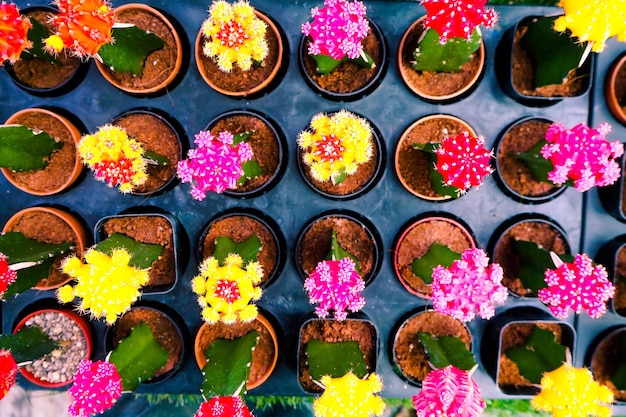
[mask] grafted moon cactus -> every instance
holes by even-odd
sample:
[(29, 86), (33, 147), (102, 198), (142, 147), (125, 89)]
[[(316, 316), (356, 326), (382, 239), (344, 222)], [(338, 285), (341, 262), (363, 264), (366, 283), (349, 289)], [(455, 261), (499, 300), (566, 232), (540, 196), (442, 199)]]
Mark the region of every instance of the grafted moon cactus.
[(13, 63), (19, 59), (22, 52), (32, 46), (31, 42), (27, 39), (28, 31), (31, 27), (31, 23), (29, 19), (21, 16), (18, 8), (15, 4), (2, 2), (0, 5), (0, 67), (5, 60)]

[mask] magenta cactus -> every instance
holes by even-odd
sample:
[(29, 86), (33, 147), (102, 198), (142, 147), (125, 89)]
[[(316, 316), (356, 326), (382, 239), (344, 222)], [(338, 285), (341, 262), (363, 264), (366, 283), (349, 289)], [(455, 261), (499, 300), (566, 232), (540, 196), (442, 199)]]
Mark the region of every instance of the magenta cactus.
[(195, 137), (194, 142), (198, 148), (189, 150), (188, 159), (179, 162), (177, 170), (178, 176), (183, 183), (192, 183), (191, 194), (194, 199), (201, 201), (205, 198), (208, 191), (213, 191), (220, 194), (227, 189), (236, 189), (237, 181), (244, 173), (242, 164), (252, 159), (253, 155), (250, 145), (243, 141), (233, 145), (234, 136), (228, 131), (220, 132), (216, 138), (208, 131), (200, 131)]
[(549, 159), (553, 165), (553, 170), (548, 173), (548, 179), (555, 184), (559, 185), (572, 181), (576, 189), (582, 192), (589, 190), (594, 186), (604, 186), (612, 184), (620, 177), (620, 168), (615, 159), (620, 157), (624, 151), (623, 143), (616, 141), (609, 142), (604, 138), (611, 130), (611, 126), (607, 123), (602, 123), (595, 129), (591, 128), (582, 122), (570, 129), (559, 123), (553, 123), (546, 133), (545, 139), (548, 143), (542, 147), (541, 154), (545, 159)]
[(421, 0), (421, 4), (426, 8), (427, 16), (424, 21), (424, 27), (436, 30), (440, 37), (440, 43), (446, 43), (449, 38), (456, 37), (460, 37), (469, 40), (473, 32), (476, 27), (482, 25), (487, 28), (493, 27), (497, 22), (498, 16), (495, 9), (485, 9), (486, 0)]
[(238, 396), (218, 396), (212, 398), (209, 400), (202, 403), (199, 408), (194, 417), (251, 417), (252, 415), (242, 398)]
[(110, 362), (100, 361), (93, 362), (89, 360), (82, 360), (79, 364), (74, 379), (74, 383), (68, 391), (73, 400), (68, 409), (69, 414), (74, 417), (88, 417), (93, 414), (101, 413), (112, 407), (122, 393), (122, 383), (120, 375), (114, 365)]
[(460, 260), (455, 260), (448, 269), (440, 265), (433, 269), (432, 296), (434, 309), (440, 313), (447, 314), (461, 321), (472, 321), (477, 313), (484, 319), (490, 319), (495, 313), (494, 305), (504, 303), (508, 295), (507, 289), (501, 282), (503, 275), (503, 271), (500, 265), (496, 263), (489, 265), (489, 259), (484, 251), (478, 248), (464, 250)]
[(608, 274), (605, 267), (601, 265), (595, 265), (586, 254), (576, 254), (573, 263), (563, 263), (559, 261), (556, 269), (549, 269), (545, 271), (545, 279), (547, 287), (539, 290), (538, 295), (539, 299), (548, 306), (553, 315), (559, 318), (567, 318), (570, 308), (577, 314), (584, 310), (593, 318), (598, 318), (606, 313), (606, 303), (614, 295), (615, 287), (608, 279)]
[(440, 416), (473, 417), (480, 416), (486, 406), (481, 394), (480, 388), (471, 376), (471, 372), (458, 369), (451, 364), (444, 368), (435, 370), (429, 373), (422, 383), (422, 388), (418, 395), (413, 397), (414, 406), (418, 417), (436, 417)]
[(364, 281), (356, 271), (354, 261), (348, 257), (338, 260), (327, 260), (319, 262), (315, 269), (304, 282), (304, 289), (309, 294), (310, 303), (319, 303), (315, 310), (319, 317), (327, 317), (332, 309), (335, 319), (340, 321), (346, 319), (347, 311), (356, 312), (363, 308), (365, 301), (361, 294), (365, 287)]

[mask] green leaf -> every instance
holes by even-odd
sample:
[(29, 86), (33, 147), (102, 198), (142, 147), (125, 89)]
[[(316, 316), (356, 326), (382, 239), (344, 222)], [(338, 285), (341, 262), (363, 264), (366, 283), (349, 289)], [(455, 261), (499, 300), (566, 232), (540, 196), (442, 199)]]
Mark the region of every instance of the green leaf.
[(44, 169), (48, 163), (48, 159), (53, 152), (63, 146), (62, 142), (56, 140), (44, 131), (36, 131), (20, 125), (5, 125), (0, 127), (0, 167), (9, 168), (18, 172), (31, 171)]
[(365, 377), (368, 372), (363, 353), (360, 348), (358, 342), (354, 341), (334, 342), (328, 342), (317, 340), (310, 340), (306, 345), (305, 350), (309, 367), (310, 374), (313, 379), (319, 381), (325, 375), (329, 375), (334, 378), (343, 377), (348, 371), (352, 370), (354, 374), (360, 378)]
[(8, 299), (12, 296), (23, 292), (33, 287), (43, 279), (49, 277), (54, 263), (55, 258), (48, 258), (48, 259), (41, 261), (33, 266), (27, 268), (21, 269), (17, 271), (17, 279), (7, 287), (6, 291), (2, 295), (2, 299)]
[(256, 234), (251, 236), (247, 239), (239, 243), (235, 242), (227, 236), (220, 236), (216, 238), (216, 247), (213, 255), (223, 267), (226, 257), (230, 254), (239, 254), (242, 258), (244, 267), (250, 262), (257, 260), (257, 256), (262, 246), (262, 242)]
[(433, 283), (432, 274), (435, 267), (440, 265), (447, 268), (451, 266), (454, 261), (461, 259), (461, 254), (453, 251), (447, 246), (436, 242), (434, 242), (426, 253), (421, 257), (414, 259), (412, 263), (412, 270), (413, 274), (419, 277), (427, 284)]
[(328, 74), (346, 60), (347, 60), (347, 57), (342, 58), (344, 59), (339, 60), (332, 58), (332, 57), (320, 54), (315, 55), (310, 55), (316, 62), (317, 67), (316, 69), (318, 73), (323, 74)]
[(122, 384), (124, 391), (134, 391), (140, 383), (153, 377), (158, 370), (166, 364), (169, 355), (168, 350), (161, 346), (155, 338), (151, 329), (144, 321), (132, 328), (130, 335), (126, 338), (122, 339), (110, 356), (109, 361), (115, 365), (122, 379)]
[[(520, 240), (514, 240), (515, 249), (520, 257), (520, 265), (519, 277), (525, 288), (529, 289), (536, 295), (540, 289), (548, 287), (545, 281), (545, 271), (548, 269), (555, 269), (556, 267), (550, 256), (550, 252), (542, 248), (535, 242)], [(574, 256), (565, 254), (563, 255), (557, 255), (565, 262), (573, 262)]]
[(544, 138), (526, 152), (512, 152), (511, 154), (520, 160), (530, 169), (531, 173), (536, 180), (543, 182), (552, 183), (548, 179), (548, 173), (554, 169), (552, 162), (548, 159), (543, 158), (541, 154), (541, 149), (547, 142)]
[(233, 136), (233, 141), (232, 145), (235, 146), (241, 142), (247, 141), (247, 139), (255, 132), (253, 131), (247, 131)]
[(358, 258), (354, 255), (348, 252), (341, 247), (338, 242), (337, 235), (336, 231), (333, 228), (331, 238), (331, 249), (327, 256), (326, 255), (326, 260), (339, 260), (343, 259), (347, 257), (351, 259), (355, 264), (355, 269), (360, 275), (360, 264)]
[(561, 33), (554, 30), (554, 22), (558, 16), (544, 16), (533, 21), (520, 41), (522, 46), (530, 55), (535, 67), (534, 87), (536, 88), (548, 85), (562, 84), (570, 71), (577, 68), (583, 55), (586, 43), (580, 43), (575, 39), (571, 39), (571, 32), (567, 30)]
[(529, 339), (522, 345), (515, 346), (508, 348), (505, 352), (506, 356), (516, 363), (521, 375), (534, 384), (539, 384), (544, 372), (549, 372), (561, 366), (566, 360), (566, 354), (567, 348), (557, 343), (555, 334), (550, 331), (535, 327)]
[(619, 340), (618, 351), (616, 357), (620, 359), (616, 365), (615, 370), (610, 379), (619, 391), (626, 390), (626, 361), (623, 359), (626, 358), (626, 333), (622, 333)]
[(257, 343), (259, 335), (258, 331), (251, 331), (244, 336), (233, 340), (219, 339), (215, 340), (208, 348), (206, 352), (207, 363), (202, 370), (204, 378), (201, 388), (202, 394), (206, 397), (239, 395), (245, 391), (245, 385), (249, 377), (250, 367), (252, 359), (252, 353)]
[(162, 246), (155, 244), (148, 244), (139, 242), (125, 235), (118, 233), (114, 233), (104, 240), (95, 245), (95, 249), (101, 252), (107, 253), (108, 255), (112, 254), (113, 249), (124, 248), (131, 254), (131, 260), (129, 261), (129, 265), (136, 268), (145, 269), (151, 267), (154, 262), (161, 256), (164, 250)]
[(170, 160), (165, 156), (164, 156), (152, 151), (145, 151), (142, 155), (143, 158), (150, 164), (162, 166), (166, 166), (170, 165)]
[(470, 59), (471, 55), (480, 48), (481, 41), (481, 37), (477, 29), (474, 30), (469, 40), (461, 37), (455, 37), (448, 39), (445, 44), (441, 44), (439, 35), (435, 29), (428, 29), (420, 40), (416, 49), (413, 54), (415, 61), (413, 64), (413, 68), (419, 71), (446, 72), (457, 72), (461, 71), (461, 66)]
[(114, 39), (113, 43), (104, 45), (99, 49), (98, 54), (106, 65), (113, 68), (114, 72), (125, 73), (131, 73), (138, 76), (142, 74), (145, 59), (151, 53), (156, 50), (163, 48), (165, 44), (163, 40), (155, 34), (147, 32), (134, 26), (125, 28), (113, 28), (112, 35)]
[(418, 335), (420, 341), (424, 347), (428, 356), (430, 362), (437, 370), (453, 364), (458, 369), (470, 371), (476, 364), (473, 354), (468, 349), (465, 343), (458, 338), (451, 336), (436, 337), (421, 331)]
[(254, 178), (263, 174), (264, 172), (260, 165), (256, 160), (252, 159), (252, 160), (247, 161), (242, 164), (243, 174), (237, 181), (238, 184), (243, 184), (246, 180), (250, 178)]
[(10, 350), (14, 358), (17, 363), (29, 362), (42, 357), (56, 349), (60, 344), (53, 340), (38, 326), (24, 326), (16, 334), (6, 334), (0, 335), (0, 349), (6, 350)]
[(339, 175), (332, 177), (331, 178), (333, 185), (337, 185), (343, 183), (347, 177), (347, 174), (344, 168), (343, 168), (339, 170)]
[(51, 62), (58, 63), (58, 60), (53, 55), (46, 52), (44, 48), (45, 44), (45, 40), (50, 34), (46, 27), (41, 24), (35, 19), (31, 17), (30, 21), (32, 26), (28, 31), (28, 39), (32, 42), (32, 47), (22, 52), (19, 59), (39, 58)]

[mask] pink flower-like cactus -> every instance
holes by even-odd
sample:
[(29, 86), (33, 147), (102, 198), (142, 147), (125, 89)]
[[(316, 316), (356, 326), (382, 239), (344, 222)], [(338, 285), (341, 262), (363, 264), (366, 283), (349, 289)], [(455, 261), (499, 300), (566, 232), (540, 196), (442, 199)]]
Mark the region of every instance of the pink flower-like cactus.
[(82, 360), (79, 364), (74, 378), (74, 382), (72, 386), (68, 391), (73, 400), (68, 409), (69, 414), (74, 417), (88, 417), (93, 414), (102, 413), (113, 406), (122, 393), (122, 383), (120, 375), (114, 365), (110, 362), (100, 361), (93, 362), (89, 360)]
[(3, 293), (7, 290), (8, 286), (14, 282), (17, 278), (17, 272), (9, 267), (7, 256), (0, 252), (0, 297), (2, 297)]
[(584, 310), (593, 318), (598, 318), (605, 314), (607, 301), (614, 296), (615, 287), (608, 279), (608, 274), (605, 267), (601, 265), (595, 265), (591, 259), (585, 254), (576, 254), (573, 263), (562, 263), (555, 269), (549, 269), (545, 271), (545, 280), (548, 286), (539, 290), (538, 295), (539, 299), (548, 306), (553, 315), (559, 318), (567, 318), (570, 308), (577, 314)]
[(357, 59), (363, 52), (362, 40), (369, 33), (369, 24), (365, 17), (366, 13), (366, 6), (361, 1), (335, 0), (324, 0), (325, 7), (320, 9), (316, 7), (311, 10), (313, 21), (304, 23), (301, 28), (303, 35), (311, 37), (308, 52), (312, 55), (326, 55), (338, 60), (347, 57), (351, 59)]
[(435, 168), (442, 176), (445, 185), (454, 187), (458, 189), (460, 193), (464, 193), (472, 187), (476, 187), (482, 184), (484, 177), (492, 173), (493, 169), (490, 165), (490, 161), (492, 157), (492, 152), (484, 148), (484, 138), (481, 136), (475, 137), (466, 132), (461, 132), (456, 137), (448, 136), (444, 140), (434, 151), (437, 157)]
[(440, 37), (440, 43), (446, 43), (449, 38), (458, 37), (469, 39), (476, 27), (482, 25), (487, 28), (493, 27), (497, 22), (498, 16), (495, 10), (485, 8), (486, 0), (421, 0), (421, 4), (426, 8), (427, 16), (424, 21), (424, 27), (436, 30)]
[(582, 192), (587, 191), (595, 185), (604, 186), (614, 183), (620, 176), (620, 169), (618, 164), (614, 159), (620, 157), (624, 151), (623, 144), (618, 141), (609, 142), (604, 138), (611, 130), (611, 126), (607, 123), (602, 123), (595, 129), (591, 128), (584, 123), (580, 123), (570, 129), (559, 123), (553, 123), (546, 133), (545, 139), (548, 143), (541, 148), (541, 155), (552, 162), (554, 169), (548, 173), (548, 179), (555, 184), (560, 185), (570, 180), (574, 183), (575, 188)]
[(10, 351), (6, 350), (0, 350), (0, 400), (2, 400), (13, 386), (15, 384), (18, 370), (17, 364)]
[(505, 286), (501, 282), (503, 275), (503, 271), (500, 265), (496, 263), (489, 265), (489, 259), (482, 249), (475, 248), (464, 250), (460, 260), (455, 260), (448, 269), (440, 265), (433, 269), (432, 296), (434, 309), (440, 313), (447, 314), (461, 321), (472, 321), (477, 313), (484, 319), (490, 319), (495, 313), (495, 304), (501, 304), (505, 302), (508, 292)]
[(473, 417), (481, 415), (486, 406), (477, 383), (472, 379), (470, 372), (458, 369), (451, 364), (444, 368), (435, 370), (429, 373), (422, 383), (422, 389), (417, 396), (413, 396), (413, 400), (416, 411), (418, 417), (436, 417), (440, 416)]
[(194, 417), (252, 417), (251, 413), (244, 401), (238, 396), (219, 396), (212, 398), (208, 401), (203, 402), (200, 406)]
[(200, 131), (195, 137), (194, 142), (198, 148), (189, 150), (188, 159), (179, 162), (177, 170), (178, 176), (183, 183), (192, 183), (191, 194), (194, 199), (201, 201), (205, 198), (208, 191), (221, 193), (228, 189), (235, 189), (239, 178), (244, 174), (242, 164), (252, 159), (253, 155), (250, 145), (243, 141), (233, 146), (234, 135), (227, 131), (220, 132), (216, 138), (208, 131)]
[(347, 311), (356, 312), (363, 308), (365, 300), (360, 294), (365, 288), (364, 281), (355, 270), (355, 262), (347, 257), (340, 260), (327, 260), (319, 262), (315, 269), (304, 282), (304, 289), (309, 294), (310, 304), (319, 303), (315, 310), (319, 317), (327, 317), (332, 309), (335, 319), (340, 321), (346, 319)]

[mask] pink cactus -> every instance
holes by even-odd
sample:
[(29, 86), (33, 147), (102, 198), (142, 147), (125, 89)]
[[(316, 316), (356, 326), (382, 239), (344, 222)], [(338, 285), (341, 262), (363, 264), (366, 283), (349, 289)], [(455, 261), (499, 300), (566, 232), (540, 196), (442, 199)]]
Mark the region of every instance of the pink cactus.
[(304, 282), (304, 289), (309, 294), (310, 303), (319, 303), (315, 310), (318, 317), (327, 317), (331, 309), (334, 313), (334, 318), (340, 321), (347, 317), (347, 310), (354, 312), (359, 311), (365, 304), (365, 300), (360, 294), (365, 287), (364, 281), (355, 270), (355, 262), (347, 257), (340, 260), (327, 260), (319, 262), (315, 269)]
[(200, 406), (194, 417), (252, 417), (251, 413), (244, 401), (238, 396), (219, 396), (212, 398), (208, 401), (203, 402)]
[(458, 369), (451, 364), (444, 368), (435, 370), (429, 373), (422, 383), (422, 389), (417, 396), (413, 396), (413, 400), (416, 411), (418, 417), (436, 417), (440, 416), (473, 417), (481, 415), (486, 406), (477, 383), (472, 379), (470, 372)]
[(492, 152), (484, 148), (484, 139), (482, 136), (476, 137), (471, 136), (468, 132), (463, 132), (454, 137), (446, 137), (439, 147), (435, 151), (437, 158), (435, 169), (442, 175), (444, 184), (458, 189), (460, 193), (464, 193), (472, 187), (476, 187), (482, 184), (484, 177), (494, 172), (490, 165), (490, 160), (492, 156)]
[(195, 137), (194, 142), (198, 148), (189, 150), (187, 160), (180, 161), (178, 165), (178, 175), (183, 183), (196, 183), (192, 185), (191, 194), (194, 199), (201, 201), (205, 198), (208, 191), (213, 191), (220, 194), (227, 189), (235, 189), (239, 178), (244, 174), (242, 164), (252, 159), (253, 155), (249, 144), (243, 141), (233, 146), (233, 135), (227, 131), (220, 132), (216, 139), (209, 131), (201, 131)]
[(18, 370), (17, 364), (10, 351), (6, 350), (0, 350), (0, 400), (2, 400), (13, 386), (15, 384)]
[(432, 296), (434, 309), (440, 313), (447, 314), (459, 320), (466, 321), (472, 321), (477, 313), (484, 319), (490, 319), (495, 313), (494, 305), (504, 303), (508, 295), (506, 287), (501, 284), (503, 271), (499, 264), (494, 263), (489, 266), (489, 259), (482, 249), (475, 248), (464, 250), (460, 260), (454, 261), (450, 267), (446, 268), (440, 265), (433, 269)]
[(303, 24), (301, 29), (304, 36), (310, 36), (312, 40), (309, 44), (309, 55), (325, 55), (340, 60), (346, 56), (351, 59), (357, 59), (363, 52), (361, 41), (369, 33), (369, 22), (365, 19), (366, 7), (361, 1), (335, 0), (324, 0), (325, 7), (320, 9), (316, 7), (311, 10), (311, 15), (314, 20)]
[(69, 414), (74, 417), (88, 417), (93, 414), (101, 413), (107, 410), (113, 406), (122, 393), (122, 383), (120, 375), (114, 365), (110, 362), (100, 361), (93, 362), (89, 360), (82, 360), (79, 364), (74, 378), (74, 382), (68, 392), (72, 398), (72, 402), (68, 408)]
[(495, 10), (485, 8), (486, 0), (421, 0), (421, 4), (426, 8), (427, 16), (424, 22), (424, 26), (436, 30), (440, 37), (440, 43), (446, 43), (449, 38), (458, 37), (469, 39), (477, 26), (482, 25), (487, 28), (493, 27), (497, 22), (498, 16)]
[(620, 176), (620, 169), (618, 164), (614, 159), (620, 157), (624, 151), (623, 144), (618, 141), (609, 142), (604, 138), (611, 130), (611, 126), (607, 123), (601, 123), (595, 130), (583, 123), (579, 123), (571, 129), (566, 129), (561, 123), (553, 123), (547, 132), (545, 138), (548, 143), (541, 148), (541, 155), (552, 162), (554, 169), (548, 173), (548, 179), (555, 184), (560, 185), (570, 180), (574, 183), (575, 188), (582, 192), (589, 190), (595, 185), (604, 186), (614, 183)]
[(2, 2), (0, 5), (0, 67), (5, 60), (13, 63), (19, 59), (22, 52), (26, 49), (30, 48), (33, 44), (27, 39), (28, 31), (31, 27), (30, 20), (21, 16), (18, 8), (15, 4)]
[(17, 272), (9, 267), (7, 256), (0, 252), (0, 298), (11, 283), (12, 284), (17, 278)]
[(595, 265), (586, 254), (576, 254), (573, 263), (562, 263), (555, 269), (549, 269), (545, 271), (545, 280), (548, 286), (539, 290), (538, 296), (541, 301), (549, 306), (550, 311), (558, 318), (567, 318), (570, 308), (577, 314), (584, 310), (593, 318), (598, 318), (605, 314), (607, 301), (614, 296), (615, 287), (608, 279), (608, 274), (605, 267), (601, 265)]

